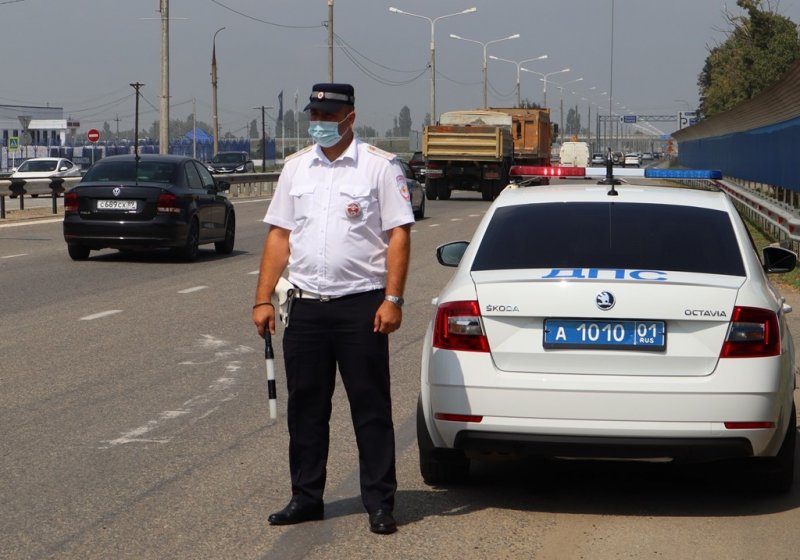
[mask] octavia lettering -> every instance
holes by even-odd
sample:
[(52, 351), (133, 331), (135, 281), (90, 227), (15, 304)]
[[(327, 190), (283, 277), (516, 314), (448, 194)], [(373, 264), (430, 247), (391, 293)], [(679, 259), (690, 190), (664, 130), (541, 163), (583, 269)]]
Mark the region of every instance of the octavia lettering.
[(714, 310), (692, 309), (687, 309), (683, 312), (686, 316), (699, 317), (714, 317), (727, 318), (727, 313), (723, 310)]

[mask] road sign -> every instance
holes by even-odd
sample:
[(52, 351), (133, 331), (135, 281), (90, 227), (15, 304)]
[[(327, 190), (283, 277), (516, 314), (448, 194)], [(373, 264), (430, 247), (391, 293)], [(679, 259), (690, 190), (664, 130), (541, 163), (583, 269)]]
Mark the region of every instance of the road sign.
[(635, 115), (624, 115), (622, 118), (622, 122), (626, 124), (635, 124), (637, 121), (637, 116)]
[(90, 142), (95, 143), (100, 139), (100, 132), (96, 129), (90, 129), (87, 133), (87, 138)]
[(8, 140), (8, 151), (13, 152), (18, 151), (19, 149), (19, 137), (13, 136), (15, 137), (9, 137)]
[(681, 111), (678, 115), (678, 124), (680, 129), (687, 126), (691, 126), (698, 123), (699, 117), (696, 111)]

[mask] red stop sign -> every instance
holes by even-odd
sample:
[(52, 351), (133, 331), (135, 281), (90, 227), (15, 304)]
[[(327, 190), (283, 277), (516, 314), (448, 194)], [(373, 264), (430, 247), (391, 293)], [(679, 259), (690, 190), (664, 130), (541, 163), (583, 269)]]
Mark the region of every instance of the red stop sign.
[(90, 142), (95, 143), (100, 139), (100, 132), (96, 129), (90, 129), (87, 133), (87, 137)]

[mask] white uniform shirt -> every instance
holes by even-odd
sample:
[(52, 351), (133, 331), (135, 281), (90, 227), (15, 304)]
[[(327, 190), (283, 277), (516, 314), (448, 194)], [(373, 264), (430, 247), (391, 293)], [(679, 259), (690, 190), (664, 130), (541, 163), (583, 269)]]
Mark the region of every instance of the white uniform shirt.
[(328, 296), (340, 296), (364, 292), (385, 287), (386, 277), (387, 230), (414, 222), (405, 174), (393, 155), (355, 138), (347, 149), (336, 161), (330, 162), (317, 144), (287, 158), (278, 181), (277, 187), (264, 219), (266, 223), (290, 230), (289, 281), (302, 289)]

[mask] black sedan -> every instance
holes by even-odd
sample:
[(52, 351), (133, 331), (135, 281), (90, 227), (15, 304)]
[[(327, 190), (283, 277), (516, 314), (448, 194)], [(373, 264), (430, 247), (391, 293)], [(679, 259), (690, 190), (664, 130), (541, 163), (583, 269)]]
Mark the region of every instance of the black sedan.
[(122, 155), (104, 158), (92, 166), (80, 182), (65, 194), (63, 231), (70, 257), (75, 260), (87, 260), (91, 251), (106, 248), (122, 250), (169, 248), (182, 260), (191, 261), (197, 259), (199, 244), (214, 243), (217, 254), (229, 254), (233, 252), (236, 226), (233, 204), (220, 192), (230, 189), (229, 182), (214, 178), (200, 161), (188, 157), (168, 155)]
[(212, 173), (216, 174), (237, 173), (251, 173), (255, 172), (255, 166), (248, 153), (243, 151), (233, 151), (229, 152), (220, 152), (215, 154), (210, 162), (206, 164), (207, 169)]

